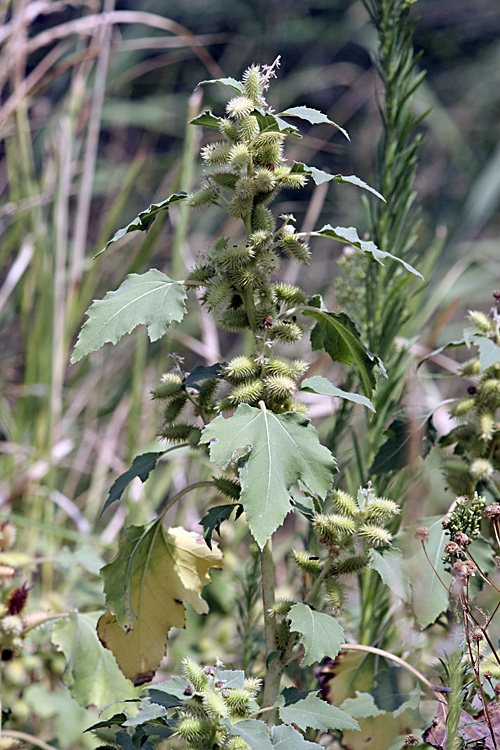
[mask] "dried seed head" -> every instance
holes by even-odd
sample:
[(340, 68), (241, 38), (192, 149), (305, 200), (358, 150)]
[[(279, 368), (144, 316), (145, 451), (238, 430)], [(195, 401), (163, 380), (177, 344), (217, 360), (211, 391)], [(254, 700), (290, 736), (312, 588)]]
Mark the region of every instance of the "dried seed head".
[(5, 603), (7, 608), (8, 615), (16, 615), (21, 613), (26, 605), (31, 588), (27, 583), (23, 583), (23, 585), (11, 591), (8, 596)]
[(462, 547), (465, 547), (470, 544), (471, 540), (471, 539), (468, 535), (461, 531), (457, 531), (455, 535), (455, 539), (456, 543)]
[(445, 549), (444, 550), (446, 554), (448, 554), (452, 555), (457, 553), (461, 550), (459, 546), (456, 542), (450, 541), (445, 545)]
[(475, 575), (476, 566), (469, 561), (458, 560), (453, 564), (451, 572), (454, 578), (458, 580), (462, 580), (466, 579), (470, 576)]
[(429, 530), (425, 527), (420, 527), (416, 529), (415, 537), (416, 539), (423, 542), (427, 542), (429, 540), (430, 536)]
[(477, 628), (471, 633), (471, 638), (475, 643), (479, 643), (484, 640), (484, 634), (481, 629)]
[(500, 516), (500, 503), (496, 502), (495, 502), (491, 505), (487, 506), (484, 510), (484, 516), (487, 518), (491, 518), (495, 517)]

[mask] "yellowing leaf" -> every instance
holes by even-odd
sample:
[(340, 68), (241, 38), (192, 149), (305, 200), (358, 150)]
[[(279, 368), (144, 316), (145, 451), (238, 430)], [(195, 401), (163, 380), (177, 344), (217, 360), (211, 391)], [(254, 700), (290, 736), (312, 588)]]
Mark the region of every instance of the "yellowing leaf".
[(100, 641), (112, 651), (123, 673), (137, 685), (149, 681), (156, 671), (165, 652), (168, 633), (171, 627), (185, 627), (185, 603), (189, 603), (197, 613), (204, 614), (208, 613), (208, 605), (201, 597), (201, 590), (211, 581), (208, 572), (211, 567), (222, 568), (222, 553), (217, 549), (210, 550), (201, 537), (182, 528), (164, 529), (160, 519), (150, 525), (128, 528), (117, 557), (102, 570), (108, 610), (99, 620), (97, 628)]

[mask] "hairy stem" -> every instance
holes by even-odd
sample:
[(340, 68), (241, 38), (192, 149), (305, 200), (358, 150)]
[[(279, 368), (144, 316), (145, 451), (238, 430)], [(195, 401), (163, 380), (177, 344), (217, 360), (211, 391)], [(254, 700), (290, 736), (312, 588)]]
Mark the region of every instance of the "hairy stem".
[[(266, 654), (266, 670), (263, 700), (263, 709), (272, 706), (278, 696), (282, 671), (282, 661), (279, 657), (269, 661), (270, 655), (276, 651), (276, 625), (272, 610), (275, 600), (274, 564), (271, 539), (269, 539), (261, 552), (262, 593)], [(270, 726), (275, 724), (275, 713), (270, 711), (267, 721)]]

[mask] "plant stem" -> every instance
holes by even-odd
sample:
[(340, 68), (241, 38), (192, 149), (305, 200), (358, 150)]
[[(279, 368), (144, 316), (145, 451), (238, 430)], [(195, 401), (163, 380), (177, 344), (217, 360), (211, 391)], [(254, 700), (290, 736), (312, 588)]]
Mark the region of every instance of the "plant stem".
[(159, 519), (163, 519), (168, 511), (172, 508), (181, 497), (190, 492), (194, 489), (201, 487), (210, 486), (214, 486), (215, 484), (211, 479), (206, 481), (200, 481), (187, 486), (180, 491), (171, 498), (163, 509), (159, 515)]
[(50, 745), (44, 741), (30, 734), (21, 731), (13, 730), (7, 730), (1, 733), (3, 737), (9, 737), (23, 741), (28, 743), (43, 750), (57, 750), (54, 746)]
[[(275, 619), (272, 613), (272, 608), (275, 602), (274, 565), (271, 540), (269, 538), (261, 552), (262, 597), (263, 603), (264, 627), (265, 635), (266, 671), (263, 701), (263, 708), (272, 707), (278, 695), (283, 665), (282, 659), (276, 658), (268, 663), (269, 656), (276, 650), (276, 628)], [(273, 726), (275, 722), (275, 713), (270, 711), (267, 722), (269, 726)]]

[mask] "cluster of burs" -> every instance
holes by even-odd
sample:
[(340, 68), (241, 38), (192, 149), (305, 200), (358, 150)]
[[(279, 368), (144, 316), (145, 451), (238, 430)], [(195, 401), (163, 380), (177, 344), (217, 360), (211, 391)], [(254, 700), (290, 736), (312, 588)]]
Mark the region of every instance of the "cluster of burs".
[[(368, 567), (372, 550), (387, 547), (393, 538), (387, 526), (400, 512), (400, 508), (394, 501), (381, 497), (377, 497), (370, 489), (360, 491), (363, 502), (358, 501), (345, 491), (337, 490), (331, 492), (327, 500), (331, 507), (332, 513), (316, 513), (313, 523), (315, 534), (320, 545), (327, 550), (329, 556), (323, 560), (306, 550), (294, 551), (292, 557), (297, 568), (314, 582), (319, 576), (323, 576), (323, 586), (328, 604), (336, 614), (344, 607), (346, 592), (345, 584), (348, 577), (359, 574)], [(282, 600), (276, 603), (274, 612), (278, 620), (277, 636), (278, 640), (278, 647), (282, 647), (289, 636), (289, 627), (285, 617), (294, 601)], [(328, 564), (328, 574), (324, 574), (324, 565)]]
[[(472, 496), (477, 488), (479, 492), (488, 489), (495, 498), (499, 498), (498, 474), (500, 466), (500, 362), (496, 362), (482, 371), (480, 359), (474, 358), (463, 363), (460, 374), (469, 382), (466, 396), (457, 401), (450, 410), (451, 415), (462, 422), (441, 439), (440, 445), (454, 445), (454, 455), (446, 460), (443, 465), (445, 477), (451, 489), (458, 495)], [(476, 331), (498, 342), (498, 325), (495, 319), (480, 312), (471, 311), (469, 318)]]
[(187, 441), (196, 447), (199, 430), (195, 425), (176, 421), (188, 400), (195, 402), (195, 416), (207, 416), (236, 408), (240, 403), (255, 406), (262, 401), (268, 409), (278, 414), (290, 411), (305, 411), (305, 405), (294, 397), (298, 382), (308, 368), (306, 362), (277, 354), (275, 345), (296, 343), (303, 337), (303, 330), (290, 312), (293, 308), (307, 303), (307, 295), (296, 285), (273, 281), (280, 264), (280, 257), (286, 256), (302, 264), (308, 264), (310, 255), (306, 238), (295, 230), (293, 215), (282, 215), (278, 229), (268, 205), (281, 188), (296, 188), (305, 185), (306, 175), (292, 172), (283, 160), (283, 144), (286, 134), (274, 128), (264, 96), (269, 80), (269, 69), (253, 65), (244, 74), (241, 84), (242, 92), (227, 103), (226, 116), (217, 120), (223, 138), (202, 148), (205, 171), (202, 187), (191, 195), (188, 202), (193, 207), (215, 205), (244, 223), (245, 239), (236, 243), (223, 236), (203, 253), (198, 263), (186, 277), (187, 286), (201, 289), (202, 303), (214, 316), (221, 327), (233, 333), (252, 332), (253, 350), (249, 356), (237, 356), (224, 365), (220, 378), (207, 379), (195, 393), (186, 394), (178, 368), (166, 373), (153, 396), (167, 400), (162, 436), (173, 441)]
[(215, 667), (202, 667), (190, 659), (184, 659), (183, 674), (188, 681), (184, 703), (178, 710), (175, 735), (187, 742), (189, 750), (204, 750), (215, 747), (225, 750), (247, 750), (250, 746), (239, 736), (230, 736), (228, 723), (238, 721), (247, 717), (259, 707), (254, 698), (260, 690), (261, 680), (250, 678), (245, 679), (242, 687), (238, 689), (226, 686), (223, 674)]

